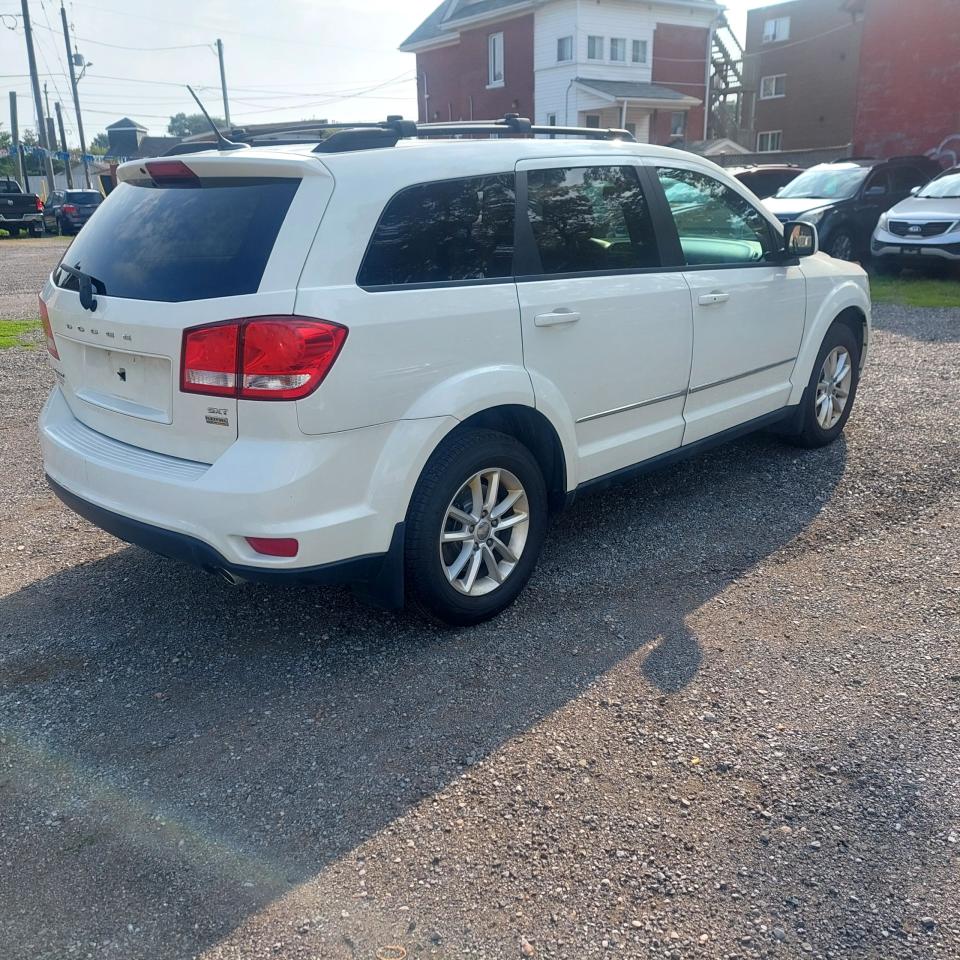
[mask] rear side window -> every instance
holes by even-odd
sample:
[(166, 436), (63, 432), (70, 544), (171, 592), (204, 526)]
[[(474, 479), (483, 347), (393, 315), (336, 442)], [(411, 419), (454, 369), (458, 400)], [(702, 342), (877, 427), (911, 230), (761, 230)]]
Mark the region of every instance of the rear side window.
[(372, 287), (506, 278), (512, 276), (515, 203), (514, 177), (513, 173), (425, 183), (402, 190), (391, 199), (377, 223), (356, 280), (361, 287)]
[(528, 215), (544, 274), (592, 272), (655, 267), (661, 264), (652, 221), (636, 169), (630, 166), (597, 166), (529, 170), (528, 175)]
[[(84, 271), (99, 281), (107, 296), (154, 301), (177, 302), (256, 293), (277, 235), (301, 180), (290, 178), (229, 179), (210, 178), (198, 181), (198, 185), (158, 187), (148, 183), (121, 183), (104, 201), (65, 254), (64, 262)], [(79, 281), (59, 270), (54, 279), (62, 287), (76, 289)]]

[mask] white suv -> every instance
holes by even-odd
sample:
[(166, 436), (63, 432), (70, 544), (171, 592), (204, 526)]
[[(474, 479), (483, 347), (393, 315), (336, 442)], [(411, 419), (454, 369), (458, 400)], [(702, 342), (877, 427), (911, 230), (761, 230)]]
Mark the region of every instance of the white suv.
[[(74, 510), (120, 538), (240, 580), (354, 583), (373, 601), (398, 606), (409, 596), (439, 619), (456, 625), (481, 621), (508, 606), (531, 577), (550, 514), (587, 490), (772, 424), (807, 447), (836, 440), (851, 411), (871, 334), (867, 277), (859, 267), (817, 253), (816, 230), (808, 224), (780, 225), (745, 188), (710, 162), (684, 152), (634, 142), (615, 131), (540, 130), (510, 118), (497, 124), (429, 127), (402, 123), (336, 131), (313, 141), (223, 149), (121, 165), (118, 186), (97, 211), (44, 285), (40, 304), (56, 383), (39, 423), (46, 470), (54, 491)], [(519, 130), (551, 137), (456, 139), (454, 135)]]

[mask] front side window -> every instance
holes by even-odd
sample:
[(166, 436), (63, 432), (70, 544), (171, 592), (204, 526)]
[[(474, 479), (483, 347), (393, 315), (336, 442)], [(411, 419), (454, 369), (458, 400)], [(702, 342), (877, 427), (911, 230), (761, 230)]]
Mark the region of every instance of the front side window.
[(425, 183), (402, 190), (391, 199), (377, 224), (358, 274), (357, 282), (362, 287), (431, 283), (506, 278), (512, 276), (515, 193), (514, 174), (505, 174)]
[(758, 133), (757, 144), (757, 152), (775, 152), (781, 150), (782, 138), (782, 131), (767, 131)]
[(488, 85), (493, 86), (504, 85), (504, 57), (503, 32), (489, 35), (488, 40)]
[(893, 190), (897, 193), (907, 193), (912, 189), (927, 182), (927, 176), (922, 172), (916, 168), (909, 166), (896, 167), (891, 170), (894, 185)]
[(632, 61), (636, 63), (647, 63), (647, 40), (632, 40)]
[(686, 262), (690, 265), (740, 265), (762, 261), (774, 249), (773, 236), (768, 222), (754, 206), (737, 192), (707, 174), (679, 168), (658, 168), (658, 174), (674, 219)]
[(588, 36), (587, 51), (587, 57), (591, 60), (603, 60), (603, 50), (604, 38), (601, 36), (592, 35)]
[(528, 172), (528, 215), (544, 274), (558, 274), (646, 268), (659, 266), (661, 262), (649, 211), (636, 169), (630, 166), (598, 166), (532, 170)]
[(567, 62), (573, 59), (573, 36), (566, 36), (558, 39), (557, 44), (557, 62)]
[(789, 39), (790, 33), (790, 17), (782, 17), (769, 19), (764, 22), (763, 39), (763, 43), (781, 42)]
[(611, 38), (610, 43), (610, 61), (621, 62), (626, 61), (626, 38)]
[(761, 84), (760, 95), (761, 99), (770, 99), (781, 98), (785, 96), (786, 92), (785, 86), (786, 82), (786, 75), (772, 75), (761, 78)]

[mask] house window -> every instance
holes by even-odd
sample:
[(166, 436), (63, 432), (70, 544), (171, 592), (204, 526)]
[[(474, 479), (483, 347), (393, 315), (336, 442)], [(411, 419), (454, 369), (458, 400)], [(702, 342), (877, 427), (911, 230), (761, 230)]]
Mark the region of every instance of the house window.
[(790, 35), (790, 17), (771, 18), (764, 22), (763, 37), (763, 42), (767, 43), (780, 42), (788, 40)]
[(757, 152), (775, 152), (781, 150), (782, 136), (782, 131), (769, 131), (758, 133), (757, 142)]
[(771, 75), (762, 78), (760, 88), (760, 99), (765, 100), (770, 99), (781, 98), (785, 96), (785, 87), (786, 75)]
[(488, 86), (504, 86), (504, 57), (503, 32), (488, 35)]
[(683, 138), (686, 133), (686, 129), (687, 113), (683, 111), (676, 111), (671, 113), (671, 137)]
[(610, 61), (623, 62), (626, 60), (626, 38), (611, 38), (610, 43)]
[(557, 44), (557, 62), (563, 62), (571, 61), (573, 58), (573, 36), (566, 36), (558, 39)]
[(550, 113), (547, 117), (547, 122), (549, 126), (557, 126), (557, 118), (556, 113)]
[(600, 128), (600, 115), (594, 114), (587, 114), (585, 120), (586, 128)]
[(647, 52), (648, 44), (646, 40), (632, 40), (632, 61), (636, 63), (647, 63)]
[(593, 60), (603, 60), (603, 48), (604, 44), (602, 36), (588, 35), (587, 54), (588, 59)]

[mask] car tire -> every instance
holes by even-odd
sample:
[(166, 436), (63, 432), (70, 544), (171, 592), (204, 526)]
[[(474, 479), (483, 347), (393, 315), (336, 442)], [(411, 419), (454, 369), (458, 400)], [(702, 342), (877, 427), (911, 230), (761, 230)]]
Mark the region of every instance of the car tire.
[(860, 349), (857, 339), (850, 327), (842, 322), (835, 322), (828, 331), (823, 341), (801, 402), (803, 408), (798, 412), (799, 422), (794, 431), (786, 434), (787, 438), (796, 445), (808, 448), (818, 448), (834, 442), (842, 433), (853, 408), (859, 381)]
[(412, 603), (431, 618), (455, 627), (476, 624), (497, 615), (513, 602), (530, 579), (543, 543), (547, 526), (548, 500), (542, 472), (530, 451), (513, 437), (487, 429), (469, 429), (448, 436), (431, 456), (418, 481), (407, 514), (404, 551), (406, 583)]
[(827, 251), (829, 255), (837, 259), (848, 261), (854, 260), (855, 254), (854, 241), (851, 233), (845, 229), (840, 229), (833, 234)]

